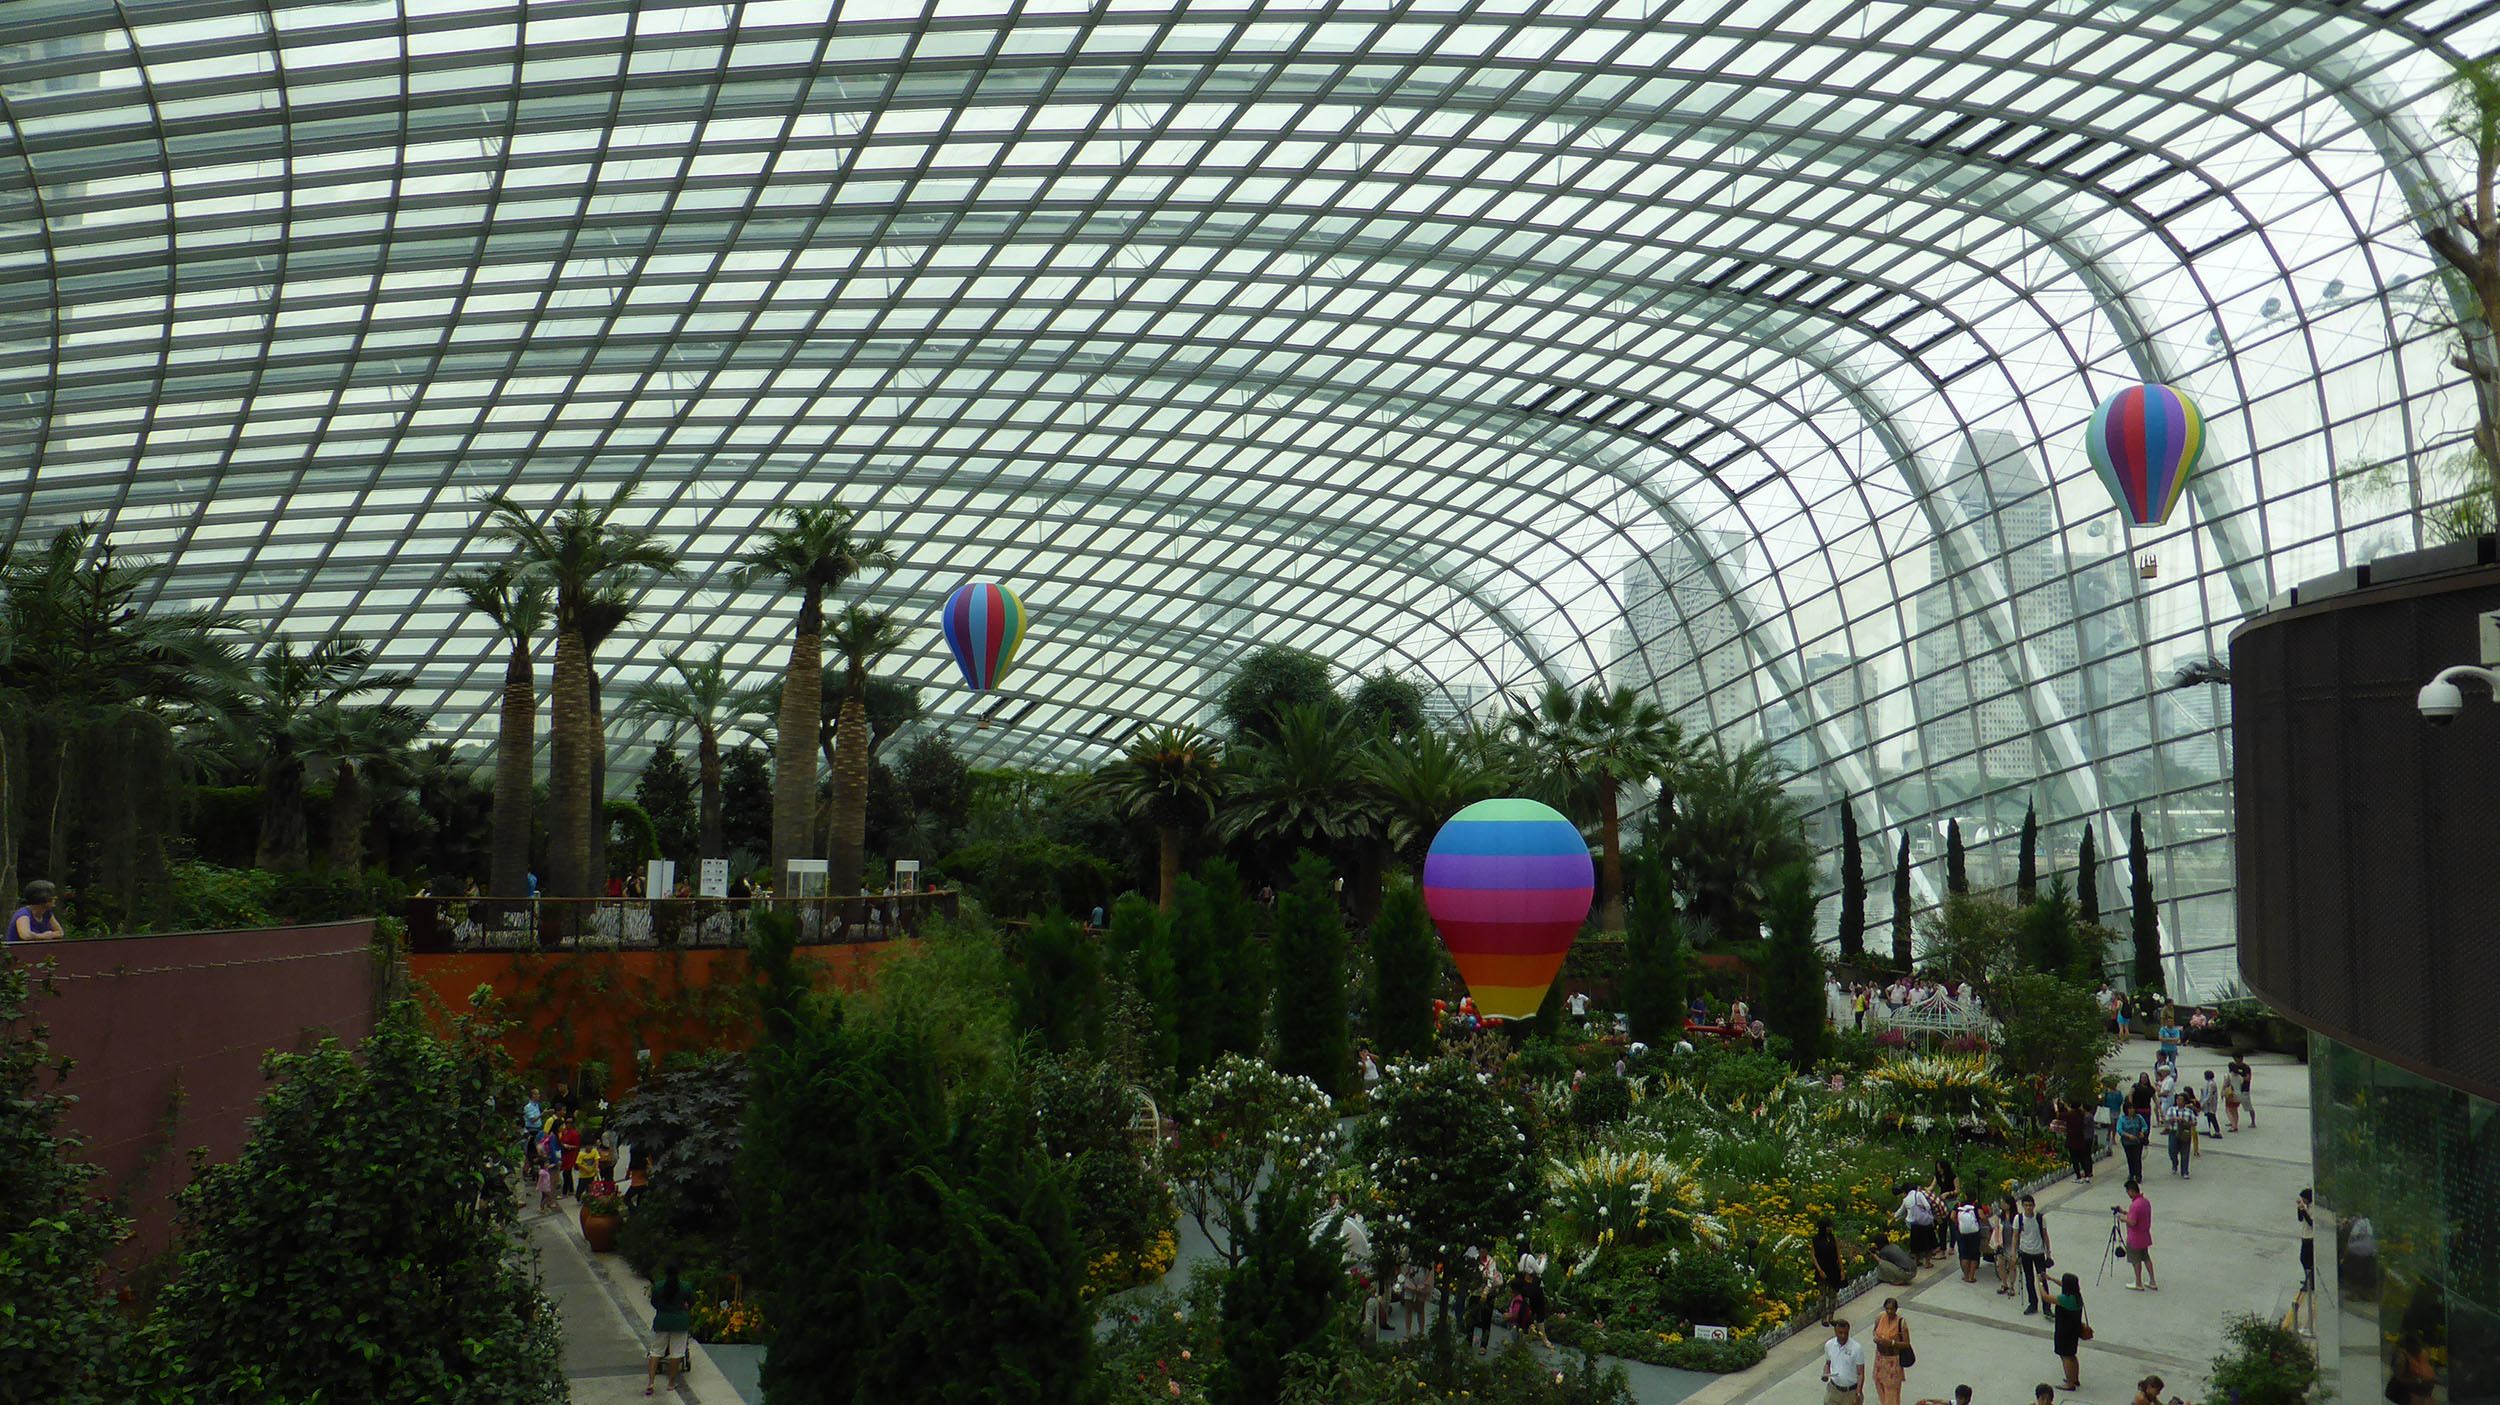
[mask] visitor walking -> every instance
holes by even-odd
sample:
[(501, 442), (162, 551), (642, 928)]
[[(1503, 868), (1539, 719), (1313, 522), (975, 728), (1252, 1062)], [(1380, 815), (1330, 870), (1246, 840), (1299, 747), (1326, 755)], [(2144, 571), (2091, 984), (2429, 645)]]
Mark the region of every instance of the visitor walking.
[(2034, 1315), (2041, 1311), (2043, 1299), (2049, 1295), (2048, 1271), (2051, 1258), (2051, 1243), (2044, 1216), (2038, 1207), (2034, 1196), (2027, 1194), (2021, 1198), (2020, 1212), (2012, 1232), (2013, 1251), (2018, 1260), (2026, 1302), (2025, 1315)]
[(2134, 1276), (2133, 1290), (2158, 1291), (2157, 1278), (2150, 1255), (2152, 1244), (2152, 1208), (2137, 1182), (2129, 1181), (2125, 1188), (2130, 1198), (2123, 1210), (2124, 1243)]
[(2253, 1128), (2256, 1124), (2256, 1111), (2253, 1099), (2253, 1070), (2244, 1055), (2235, 1054), (2228, 1066), (2229, 1073), (2236, 1080), (2248, 1123)]
[(1978, 1269), (1985, 1246), (1988, 1214), (1985, 1208), (1970, 1197), (1964, 1196), (1956, 1206), (1954, 1212), (1954, 1228), (1962, 1277), (1965, 1283), (1977, 1283)]
[(1515, 1327), (1542, 1345), (1549, 1345), (1543, 1324), (1546, 1308), (1542, 1277), (1548, 1262), (1547, 1256), (1524, 1248), (1515, 1263), (1514, 1291), (1518, 1304)]
[(53, 910), (58, 890), (51, 882), (39, 879), (26, 884), (22, 891), (22, 905), (11, 915), (5, 933), (0, 933), (7, 943), (50, 941), (61, 938), (63, 928)]
[(2072, 1392), (2080, 1388), (2078, 1352), (2085, 1333), (2084, 1304), (2077, 1275), (2068, 1272), (2059, 1281), (2059, 1293), (2053, 1303), (2053, 1351), (2060, 1361), (2065, 1377), (2062, 1389)]
[(2194, 1113), (2187, 1104), (2186, 1096), (2171, 1098), (2165, 1107), (2163, 1115), (2168, 1155), (2172, 1172), (2182, 1178), (2190, 1178), (2190, 1140), (2194, 1127)]
[(1899, 1405), (1906, 1372), (1914, 1362), (1908, 1326), (1896, 1298), (1887, 1298), (1874, 1325), (1872, 1336), (1876, 1354), (1872, 1373), (1881, 1405)]
[(1497, 1281), (1487, 1278), (1479, 1282), (1469, 1305), (1467, 1321), (1468, 1337), (1476, 1346), (1480, 1356), (1487, 1355), (1496, 1312)]
[(539, 1089), (532, 1087), (528, 1092), (522, 1115), (522, 1125), (525, 1154), (525, 1171), (534, 1174), (538, 1160), (538, 1146), (543, 1115)]
[(2315, 1274), (2313, 1193), (2311, 1188), (2303, 1188), (2298, 1194), (2295, 1207), (2299, 1242), (2299, 1260), (2304, 1276), (2303, 1291), (2315, 1292)]
[(2009, 1192), (1996, 1203), (1989, 1232), (1987, 1257), (1993, 1266), (1998, 1280), (1997, 1296), (2013, 1296), (2019, 1268), (2019, 1255), (2014, 1239), (2020, 1211), (2017, 1199)]
[(2220, 1086), (2215, 1072), (2209, 1068), (2202, 1074), (2202, 1089), (2199, 1099), (2206, 1127), (2210, 1134), (2217, 1139), (2224, 1135), (2220, 1117)]
[(2126, 1162), (2128, 1180), (2141, 1181), (2143, 1158), (2149, 1142), (2150, 1124), (2144, 1113), (2129, 1105), (2120, 1115), (2117, 1126), (2117, 1139)]
[(1434, 1276), (1431, 1268), (1421, 1263), (1407, 1265), (1403, 1281), (1404, 1327), (1409, 1334), (1420, 1334), (1425, 1326), (1427, 1305), (1433, 1290)]
[(539, 1199), (539, 1210), (542, 1215), (556, 1212), (559, 1208), (557, 1197), (557, 1165), (553, 1159), (539, 1158), (535, 1175)]
[(651, 1288), (650, 1300), (655, 1312), (651, 1328), (653, 1339), (646, 1375), (645, 1396), (653, 1395), (653, 1377), (666, 1373), (674, 1391), (682, 1369), (680, 1358), (687, 1354), (687, 1340), (691, 1325), (692, 1296), (681, 1280), (678, 1270), (671, 1266), (663, 1270), (662, 1279)]
[(2233, 1077), (2226, 1077), (2222, 1083), (2222, 1097), (2228, 1132), (2235, 1133), (2239, 1130), (2241, 1107), (2241, 1101), (2237, 1079)]
[(1811, 1246), (1811, 1254), (1816, 1280), (1823, 1296), (1818, 1315), (1823, 1325), (1830, 1326), (1837, 1303), (1837, 1295), (1845, 1281), (1843, 1262), (1832, 1219), (1827, 1216), (1820, 1219)]
[(1909, 1251), (1917, 1260), (1922, 1270), (1931, 1264), (1939, 1249), (1935, 1202), (1923, 1188), (1913, 1184), (1903, 1186), (1903, 1198), (1896, 1212), (1909, 1228)]
[(569, 1116), (563, 1120), (558, 1136), (561, 1177), (564, 1195), (571, 1196), (577, 1193), (577, 1178), (582, 1140), (578, 1127)]
[(1833, 1336), (1825, 1343), (1825, 1361), (1822, 1376), (1825, 1386), (1824, 1405), (1861, 1405), (1869, 1363), (1864, 1343), (1852, 1341), (1850, 1323), (1845, 1319), (1835, 1319), (1832, 1324)]
[(2093, 1117), (2087, 1108), (2060, 1102), (2065, 1148), (2074, 1181), (2088, 1184), (2093, 1180), (2094, 1156)]

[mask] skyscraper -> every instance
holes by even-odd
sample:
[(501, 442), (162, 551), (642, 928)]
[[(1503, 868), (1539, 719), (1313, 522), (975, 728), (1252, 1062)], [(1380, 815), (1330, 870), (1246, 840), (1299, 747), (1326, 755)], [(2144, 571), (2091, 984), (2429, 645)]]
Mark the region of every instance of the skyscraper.
[(1611, 680), (1657, 702), (1694, 737), (1717, 737), (1734, 746), (1740, 722), (1750, 738), (1759, 702), (1750, 683), (1755, 671), (1744, 637), (1744, 621), (1736, 604), (1720, 590), (1710, 568), (1732, 585), (1744, 578), (1748, 540), (1737, 533), (1706, 530), (1674, 537), (1625, 568), (1618, 587), (1625, 613), (1617, 631), (1617, 663)]

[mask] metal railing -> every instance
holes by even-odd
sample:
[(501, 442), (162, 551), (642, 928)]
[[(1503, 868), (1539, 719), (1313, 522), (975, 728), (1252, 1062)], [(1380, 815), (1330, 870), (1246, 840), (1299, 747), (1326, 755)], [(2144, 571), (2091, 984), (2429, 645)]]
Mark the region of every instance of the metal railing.
[(959, 893), (950, 891), (830, 898), (542, 898), (524, 899), (419, 897), (407, 900), (408, 949), (415, 953), (556, 950), (652, 950), (744, 947), (757, 912), (779, 911), (796, 917), (801, 945), (873, 942), (912, 936), (933, 916), (954, 916), (959, 909)]

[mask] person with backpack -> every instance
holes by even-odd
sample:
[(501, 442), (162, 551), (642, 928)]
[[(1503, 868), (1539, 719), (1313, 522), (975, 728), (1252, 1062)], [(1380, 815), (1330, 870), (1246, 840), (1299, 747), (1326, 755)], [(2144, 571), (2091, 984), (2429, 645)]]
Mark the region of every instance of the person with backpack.
[(2037, 1315), (2041, 1311), (2043, 1300), (2051, 1295), (2049, 1273), (2053, 1261), (2049, 1232), (2034, 1196), (2025, 1194), (2009, 1234), (2012, 1250), (2017, 1255), (2026, 1301), (2025, 1316)]
[(681, 1358), (687, 1355), (693, 1297), (673, 1265), (664, 1269), (661, 1280), (651, 1288), (650, 1299), (655, 1313), (652, 1324), (653, 1340), (646, 1372), (646, 1396), (654, 1395), (653, 1380), (663, 1372), (669, 1373), (673, 1391), (682, 1368)]
[(1988, 1211), (1970, 1196), (1964, 1195), (1956, 1206), (1954, 1212), (1954, 1228), (1963, 1282), (1977, 1283), (1977, 1271), (1985, 1245)]
[(1474, 1295), (1470, 1300), (1466, 1322), (1469, 1340), (1476, 1344), (1480, 1356), (1488, 1354), (1492, 1330), (1496, 1316), (1497, 1280), (1487, 1278), (1479, 1281)]

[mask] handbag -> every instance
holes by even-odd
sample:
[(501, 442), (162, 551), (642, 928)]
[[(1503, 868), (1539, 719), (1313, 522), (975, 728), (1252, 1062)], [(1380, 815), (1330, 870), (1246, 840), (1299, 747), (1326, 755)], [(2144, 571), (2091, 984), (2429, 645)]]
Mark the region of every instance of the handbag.
[(2095, 1332), (2086, 1313), (2078, 1329), (2078, 1340), (2087, 1342), (2095, 1339)]
[(1915, 1366), (1916, 1358), (1914, 1349), (1909, 1344), (1904, 1344), (1899, 1354), (1900, 1364), (1905, 1371)]

